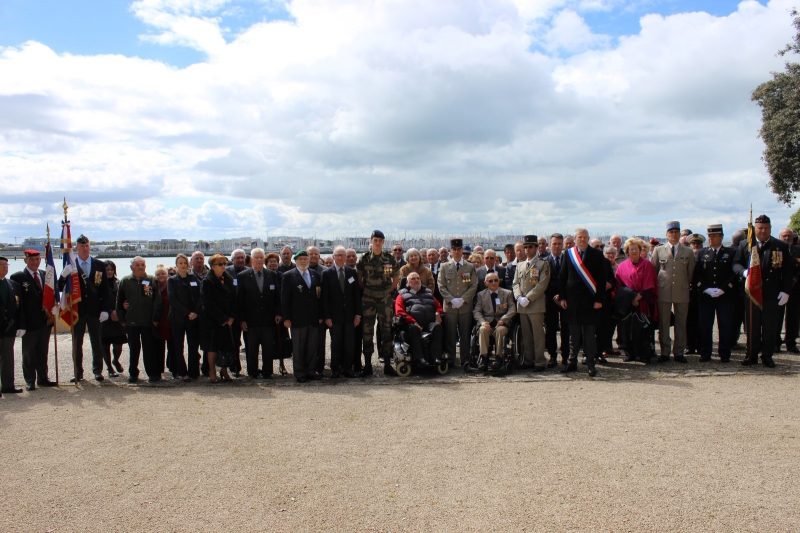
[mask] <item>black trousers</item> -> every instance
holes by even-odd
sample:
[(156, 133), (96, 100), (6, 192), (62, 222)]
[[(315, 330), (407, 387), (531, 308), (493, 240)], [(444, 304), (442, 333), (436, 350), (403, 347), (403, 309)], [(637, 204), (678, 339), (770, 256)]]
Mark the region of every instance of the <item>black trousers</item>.
[(51, 333), (51, 327), (47, 326), (33, 331), (27, 331), (22, 337), (22, 364), (23, 376), (26, 383), (31, 384), (37, 381), (42, 382), (48, 380), (48, 366), (49, 344)]
[(164, 372), (165, 362), (173, 377), (179, 376), (176, 371), (177, 363), (175, 360), (175, 353), (173, 340), (163, 340), (154, 338), (154, 351), (160, 368), (159, 375)]
[(569, 327), (567, 319), (567, 311), (562, 308), (553, 302), (551, 298), (546, 301), (545, 326), (545, 343), (546, 349), (551, 359), (555, 358), (558, 352), (558, 339), (560, 330), (560, 339), (562, 359), (562, 363), (566, 364), (570, 352), (569, 333)]
[(733, 320), (734, 306), (733, 301), (722, 301), (718, 298), (702, 297), (698, 305), (699, 326), (701, 341), (699, 346), (701, 358), (710, 358), (713, 350), (713, 327), (716, 314), (719, 335), (719, 355), (722, 360), (729, 360), (731, 356), (731, 329)]
[[(776, 325), (778, 337), (777, 344), (785, 343), (788, 348), (793, 348), (797, 346), (797, 339), (800, 328), (800, 292), (793, 290), (788, 303), (784, 306), (779, 308), (779, 318)], [(785, 322), (785, 330), (781, 329)], [(780, 334), (785, 331), (785, 337)]]
[(750, 330), (750, 324), (752, 324), (752, 331), (747, 331), (751, 338), (748, 342), (750, 349), (748, 353), (748, 359), (753, 363), (757, 362), (759, 353), (761, 354), (762, 359), (771, 359), (775, 350), (777, 336), (775, 324), (778, 319), (779, 311), (779, 307), (776, 300), (765, 296), (763, 300), (763, 309), (759, 309), (754, 303), (752, 306), (747, 301), (745, 304), (745, 321), (748, 325), (746, 329)]
[(745, 307), (749, 298), (743, 295), (741, 291), (737, 288), (733, 290), (737, 293), (734, 299), (734, 305), (731, 338), (731, 346), (736, 345), (739, 341), (745, 316)]
[[(272, 351), (275, 345), (275, 325), (268, 325), (266, 326), (248, 326), (248, 331), (244, 332), (247, 336), (248, 342), (246, 348), (246, 365), (248, 376), (253, 378), (261, 374), (265, 376), (271, 376), (273, 373), (273, 355)], [(260, 349), (262, 362), (259, 366), (259, 348)]]
[[(173, 350), (175, 366), (172, 370), (173, 373), (180, 377), (188, 376), (194, 379), (198, 379), (199, 373), (200, 360), (199, 345), (199, 319), (178, 324), (172, 323), (173, 339)], [(184, 359), (184, 346), (188, 346), (186, 357)]]
[(605, 305), (601, 312), (601, 322), (599, 327), (597, 327), (597, 352), (601, 354), (607, 351), (613, 351), (613, 338), (617, 323), (613, 316), (613, 309), (610, 307), (606, 308)]
[(355, 340), (355, 327), (352, 319), (347, 319), (338, 325), (335, 324), (329, 329), (331, 338), (331, 360), (330, 365), (332, 373), (337, 374), (346, 371), (351, 371), (353, 366), (353, 359)]
[[(430, 364), (434, 364), (436, 360), (440, 360), (442, 353), (443, 329), (441, 324), (436, 322), (432, 322), (425, 327), (421, 329), (411, 325), (407, 327), (406, 338), (410, 347), (411, 355), (416, 362), (425, 359)], [(427, 332), (431, 333), (429, 346), (426, 354), (422, 344), (422, 332)]]
[(145, 370), (149, 378), (155, 378), (160, 379), (163, 362), (159, 363), (155, 345), (156, 341), (153, 335), (153, 326), (126, 326), (126, 331), (128, 338), (128, 343), (130, 352), (129, 375), (132, 378), (138, 378), (139, 374), (139, 362), (141, 352)]
[(291, 333), (293, 348), (293, 365), (294, 375), (296, 379), (307, 378), (311, 373), (315, 372), (315, 366), (319, 341), (318, 326), (306, 326), (308, 327), (291, 328)]
[(5, 390), (14, 388), (14, 366), (14, 344), (16, 339), (13, 335), (9, 337), (0, 335), (0, 388)]
[(577, 364), (577, 356), (583, 347), (589, 369), (595, 366), (595, 357), (597, 353), (596, 342), (596, 325), (582, 325), (574, 323), (569, 325), (570, 331), (570, 348), (569, 365)]
[(83, 316), (76, 323), (73, 329), (76, 346), (76, 373), (79, 379), (83, 377), (84, 373), (83, 360), (83, 350), (84, 334), (88, 328), (92, 353), (92, 370), (94, 374), (101, 374), (103, 369), (103, 353), (100, 332), (100, 326), (99, 317)]
[(328, 329), (324, 323), (317, 328), (318, 332), (318, 338), (317, 355), (314, 366), (314, 371), (320, 374), (323, 373), (325, 364), (326, 342), (326, 337)]

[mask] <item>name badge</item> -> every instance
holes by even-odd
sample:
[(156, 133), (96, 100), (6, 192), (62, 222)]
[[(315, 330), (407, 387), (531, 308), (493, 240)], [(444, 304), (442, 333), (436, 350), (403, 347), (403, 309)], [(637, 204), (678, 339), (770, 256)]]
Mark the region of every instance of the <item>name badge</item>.
[(500, 305), (500, 300), (499, 298), (495, 298), (495, 303), (498, 305)]
[(142, 284), (146, 286), (149, 286), (150, 284), (150, 282), (146, 280), (142, 281)]
[(350, 284), (354, 283), (355, 280), (354, 277), (350, 277), (348, 280), (348, 281)]
[(275, 285), (270, 285), (270, 290), (275, 290)]
[(196, 281), (190, 281), (190, 286), (196, 287), (198, 285)]
[(233, 282), (233, 286), (238, 286), (238, 279), (234, 279)]

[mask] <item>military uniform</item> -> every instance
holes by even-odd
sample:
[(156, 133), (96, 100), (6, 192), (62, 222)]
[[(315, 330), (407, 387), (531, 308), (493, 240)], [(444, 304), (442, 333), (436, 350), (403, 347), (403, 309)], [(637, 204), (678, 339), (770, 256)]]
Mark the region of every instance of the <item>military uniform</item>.
[[(795, 353), (800, 353), (797, 347), (797, 339), (800, 328), (800, 246), (794, 245), (790, 245), (791, 259), (794, 269), (792, 290), (789, 301), (786, 306), (780, 307), (778, 312), (779, 318), (776, 325), (778, 338), (776, 344), (778, 348), (781, 343), (785, 343), (788, 351)], [(781, 332), (785, 317), (785, 337), (781, 339)]]
[[(478, 281), (477, 273), (473, 264), (462, 257), (461, 262), (457, 264), (452, 258), (440, 268), (437, 280), (437, 285), (442, 296), (445, 322), (445, 350), (451, 363), (455, 360), (456, 342), (457, 335), (460, 343), (460, 353), (462, 366), (469, 362), (470, 342), (470, 336), (473, 318), (473, 299), (477, 291)], [(461, 239), (451, 239), (451, 248), (458, 248), (462, 246)], [(453, 304), (454, 298), (463, 301), (457, 309)]]
[[(700, 361), (710, 361), (713, 347), (713, 324), (716, 317), (719, 334), (719, 355), (722, 362), (729, 362), (731, 354), (731, 332), (733, 320), (734, 303), (738, 292), (737, 277), (733, 270), (733, 262), (736, 250), (722, 245), (716, 250), (710, 246), (698, 251), (696, 267), (693, 276), (693, 289), (697, 293), (700, 339)], [(722, 225), (708, 226), (708, 234), (722, 233)]]
[[(690, 286), (695, 266), (695, 255), (691, 248), (679, 243), (673, 246), (668, 243), (655, 248), (652, 254), (651, 261), (656, 270), (658, 277), (658, 298), (659, 334), (661, 349), (661, 356), (658, 361), (665, 361), (669, 359), (671, 345), (670, 328), (670, 315), (674, 312), (675, 319), (674, 326), (675, 341), (672, 350), (675, 361), (686, 362), (684, 352), (687, 342), (687, 322), (690, 300)], [(679, 223), (675, 221), (667, 222), (667, 230), (680, 229)]]
[[(525, 366), (532, 366), (536, 370), (543, 370), (549, 361), (544, 356), (546, 341), (544, 326), (546, 307), (546, 293), (550, 280), (550, 265), (548, 260), (537, 255), (529, 261), (520, 259), (515, 270), (513, 285), (514, 296), (517, 302), (517, 312), (521, 322), (524, 358)], [(537, 244), (537, 236), (524, 236), (524, 244)], [(519, 302), (521, 298), (527, 299), (529, 303), (524, 306)]]
[[(383, 251), (380, 255), (369, 251), (362, 255), (356, 266), (362, 291), (362, 306), (361, 321), (363, 325), (362, 336), (364, 359), (364, 373), (372, 374), (372, 355), (374, 351), (374, 332), (376, 319), (378, 323), (380, 340), (379, 354), (383, 357), (386, 368), (390, 365), (393, 344), (391, 330), (393, 303), (391, 299), (392, 287), (399, 277), (399, 268), (395, 259), (390, 252)], [(384, 238), (382, 232), (374, 231), (372, 237)]]

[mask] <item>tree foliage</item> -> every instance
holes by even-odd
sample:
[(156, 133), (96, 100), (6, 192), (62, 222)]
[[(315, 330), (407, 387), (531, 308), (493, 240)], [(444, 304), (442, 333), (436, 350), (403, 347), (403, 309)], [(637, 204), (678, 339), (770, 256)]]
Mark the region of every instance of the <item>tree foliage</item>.
[[(762, 158), (765, 163), (770, 176), (770, 187), (782, 202), (791, 204), (800, 188), (800, 63), (786, 61), (785, 72), (772, 72), (772, 79), (758, 86), (751, 95), (752, 100), (757, 102), (762, 110), (762, 125), (759, 134), (766, 146)], [(793, 25), (797, 31), (793, 41), (777, 53), (782, 56), (788, 53), (800, 54), (800, 13), (794, 9), (791, 13), (793, 20)]]

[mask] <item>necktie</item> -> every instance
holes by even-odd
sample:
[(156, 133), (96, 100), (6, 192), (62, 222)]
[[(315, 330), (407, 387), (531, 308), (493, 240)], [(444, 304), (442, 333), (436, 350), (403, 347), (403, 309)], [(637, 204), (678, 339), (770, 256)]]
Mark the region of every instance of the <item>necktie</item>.
[(487, 274), (492, 273), (494, 273), (494, 269), (487, 269)]
[(581, 250), (580, 253), (581, 260), (585, 259), (584, 258), (585, 249), (583, 250)]
[(303, 272), (303, 277), (309, 289), (311, 286), (311, 282), (310, 275), (307, 270)]
[(672, 248), (673, 255), (672, 253), (674, 259), (675, 258), (677, 254), (677, 248), (678, 247), (674, 246)]
[(460, 263), (456, 263), (457, 273), (460, 269)]
[(345, 281), (344, 272), (343, 268), (339, 268), (338, 270), (340, 287), (343, 293), (345, 290)]
[(559, 270), (560, 268), (560, 257), (556, 258), (556, 270)]
[(711, 247), (710, 253), (710, 257), (712, 262), (715, 261), (716, 257), (716, 251), (712, 248)]
[(38, 272), (34, 272), (34, 277), (36, 284), (40, 291), (42, 290), (42, 286)]
[(491, 293), (491, 297), (493, 308), (493, 312), (497, 313), (496, 312), (497, 308), (497, 302), (496, 300), (497, 294), (494, 292)]
[(257, 271), (256, 274), (257, 284), (260, 292), (263, 292), (263, 275), (262, 271)]

